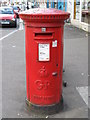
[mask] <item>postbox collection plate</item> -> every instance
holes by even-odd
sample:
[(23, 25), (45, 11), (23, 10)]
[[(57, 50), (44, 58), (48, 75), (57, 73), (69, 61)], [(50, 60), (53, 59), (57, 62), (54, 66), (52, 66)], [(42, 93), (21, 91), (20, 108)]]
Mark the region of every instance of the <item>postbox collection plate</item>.
[(50, 61), (50, 44), (46, 43), (41, 43), (43, 44), (39, 43), (38, 45), (39, 51), (39, 55), (38, 53), (39, 57), (38, 55), (39, 61)]

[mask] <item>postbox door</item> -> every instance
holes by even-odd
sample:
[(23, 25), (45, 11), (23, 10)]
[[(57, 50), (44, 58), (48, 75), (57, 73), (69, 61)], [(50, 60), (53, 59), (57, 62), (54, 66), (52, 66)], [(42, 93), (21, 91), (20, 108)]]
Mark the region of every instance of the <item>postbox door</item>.
[[(60, 89), (61, 85), (60, 76), (60, 64), (61, 60), (60, 53), (60, 40), (57, 38), (60, 37), (58, 34), (54, 34), (59, 32), (59, 29), (55, 29), (55, 32), (52, 32), (50, 28), (48, 31), (50, 32), (45, 33), (41, 33), (41, 30), (39, 35), (39, 32), (35, 35), (35, 30), (38, 31), (36, 30), (38, 29), (33, 29), (33, 30), (29, 28), (29, 32), (31, 37), (30, 41), (28, 38), (28, 47), (30, 48), (29, 53), (29, 82), (30, 80), (29, 89), (28, 87), (30, 94), (30, 99), (31, 103), (32, 101), (36, 104), (48, 105), (49, 104), (58, 103), (60, 98)], [(39, 28), (38, 30), (39, 31)]]

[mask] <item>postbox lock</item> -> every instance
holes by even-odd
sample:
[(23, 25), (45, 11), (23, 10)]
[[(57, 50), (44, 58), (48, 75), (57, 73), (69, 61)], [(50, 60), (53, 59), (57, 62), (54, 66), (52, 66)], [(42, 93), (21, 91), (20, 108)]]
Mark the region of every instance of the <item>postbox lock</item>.
[(52, 75), (53, 76), (57, 76), (58, 73), (57, 72), (53, 72)]
[(42, 28), (42, 30), (41, 28), (42, 32), (46, 32), (46, 28)]

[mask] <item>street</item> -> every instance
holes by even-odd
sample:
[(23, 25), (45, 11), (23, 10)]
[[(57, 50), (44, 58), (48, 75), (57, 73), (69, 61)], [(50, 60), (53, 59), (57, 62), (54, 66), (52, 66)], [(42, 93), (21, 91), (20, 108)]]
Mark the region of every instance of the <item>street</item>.
[[(26, 91), (25, 90), (25, 63), (24, 46), (25, 44), (24, 37), (25, 39), (24, 30), (21, 30), (21, 31), (16, 28), (0, 28), (0, 59), (0, 68), (2, 63), (2, 69), (0, 69), (0, 75), (2, 78), (0, 77), (0, 84), (2, 84), (2, 89), (1, 88), (0, 91), (0, 109), (1, 107), (1, 90), (2, 90), (2, 117), (5, 118), (45, 118), (48, 116), (46, 115), (41, 115), (28, 110), (27, 106), (25, 102)], [(68, 83), (67, 87), (63, 87), (64, 106), (63, 110), (56, 114), (52, 115), (48, 115), (49, 118), (88, 118), (88, 68), (88, 33), (75, 27), (71, 25), (66, 24), (64, 30), (65, 28), (64, 37), (65, 41), (64, 62), (64, 67), (65, 71), (63, 74), (63, 81), (65, 81)]]

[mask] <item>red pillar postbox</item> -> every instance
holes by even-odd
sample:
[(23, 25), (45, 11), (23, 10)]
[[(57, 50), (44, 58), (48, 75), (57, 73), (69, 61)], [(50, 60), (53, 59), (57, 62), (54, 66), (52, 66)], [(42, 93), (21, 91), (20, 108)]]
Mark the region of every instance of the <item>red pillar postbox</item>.
[(20, 13), (19, 15), (25, 22), (26, 46), (26, 78), (27, 98), (27, 103), (28, 103), (32, 106), (38, 106), (42, 108), (51, 108), (57, 105), (58, 106), (61, 101), (62, 97), (62, 82), (63, 62), (63, 32), (64, 20), (68, 19), (70, 14), (66, 12), (55, 9), (41, 9), (35, 8), (37, 9), (31, 9), (27, 11)]

